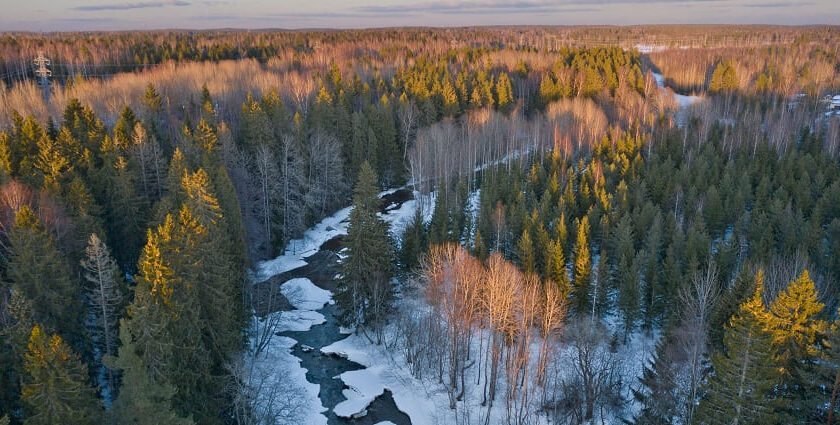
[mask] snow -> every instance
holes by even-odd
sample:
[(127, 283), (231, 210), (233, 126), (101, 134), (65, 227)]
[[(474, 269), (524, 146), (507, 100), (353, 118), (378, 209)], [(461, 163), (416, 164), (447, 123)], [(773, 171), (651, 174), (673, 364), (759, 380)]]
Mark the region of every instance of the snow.
[(323, 243), (337, 236), (347, 234), (347, 220), (353, 207), (347, 207), (326, 218), (305, 232), (302, 238), (293, 240), (288, 243), (284, 254), (279, 256), (274, 259), (261, 262), (256, 265), (255, 284), (264, 281), (271, 277), (306, 265), (305, 258), (314, 254)]
[(664, 82), (664, 78), (662, 74), (656, 73), (652, 73), (654, 79), (659, 87), (667, 92), (671, 92), (673, 97), (677, 102), (681, 109), (685, 108), (702, 100), (702, 97), (698, 96), (690, 96), (678, 94), (672, 91), (665, 86)]
[(347, 399), (336, 405), (333, 410), (337, 416), (347, 418), (357, 418), (365, 415), (367, 407), (372, 403), (375, 398), (383, 394), (385, 387), (377, 372), (372, 369), (364, 369), (341, 373), (340, 378), (349, 387), (342, 392)]
[[(284, 254), (273, 259), (260, 262), (255, 267), (256, 271), (253, 282), (257, 283), (262, 282), (276, 275), (307, 265), (306, 258), (316, 253), (322, 244), (337, 236), (347, 235), (348, 221), (352, 206), (341, 209), (304, 232), (303, 238), (292, 240), (287, 244)], [(416, 200), (408, 200), (400, 208), (387, 211), (382, 217), (391, 224), (399, 231), (398, 236), (411, 219), (417, 204)], [(405, 188), (401, 187), (387, 190), (378, 194), (380, 198)]]
[[(300, 366), (301, 360), (291, 354), (291, 349), (298, 342), (292, 338), (281, 336), (274, 336), (263, 352), (257, 356), (245, 359), (253, 363), (253, 371), (250, 375), (249, 383), (254, 387), (263, 390), (257, 392), (256, 406), (262, 413), (272, 408), (276, 415), (277, 411), (286, 410), (294, 413), (285, 413), (282, 418), (278, 418), (279, 423), (295, 423), (303, 425), (327, 425), (327, 419), (323, 412), (328, 411), (322, 404), (318, 396), (320, 385), (309, 383), (305, 376), (307, 370)], [(276, 391), (266, 391), (273, 385), (277, 385)]]
[(647, 53), (658, 52), (667, 50), (667, 46), (653, 45), (648, 45), (640, 44), (633, 47), (641, 53)]
[(341, 356), (366, 367), (366, 369), (342, 373), (340, 377), (345, 384), (352, 389), (344, 392), (348, 400), (336, 406), (334, 412), (339, 416), (363, 410), (379, 395), (386, 389), (390, 390), (398, 408), (409, 416), (413, 425), (430, 425), (439, 423), (435, 417), (435, 413), (440, 407), (429, 394), (423, 383), (413, 378), (404, 363), (395, 360), (384, 346), (370, 344), (364, 337), (355, 334), (321, 349), (321, 353)]
[(277, 328), (275, 332), (284, 332), (288, 331), (297, 332), (304, 332), (310, 330), (312, 326), (318, 325), (323, 323), (326, 321), (324, 316), (320, 313), (316, 311), (304, 310), (291, 310), (272, 313), (272, 315), (279, 315), (280, 317), (277, 324)]
[(318, 310), (324, 307), (328, 303), (333, 304), (332, 295), (330, 291), (319, 288), (307, 278), (295, 278), (286, 282), (281, 285), (280, 290), (287, 299), (296, 309), (303, 310)]

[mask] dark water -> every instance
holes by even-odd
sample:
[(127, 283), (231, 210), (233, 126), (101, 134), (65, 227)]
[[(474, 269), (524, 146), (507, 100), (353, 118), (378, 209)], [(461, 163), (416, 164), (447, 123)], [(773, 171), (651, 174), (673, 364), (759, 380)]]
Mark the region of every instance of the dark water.
[[(339, 357), (320, 354), (320, 349), (347, 336), (340, 333), (334, 305), (327, 305), (318, 312), (324, 315), (326, 322), (320, 325), (312, 326), (309, 331), (297, 332), (288, 331), (280, 334), (294, 339), (299, 342), (292, 348), (292, 354), (302, 360), (301, 365), (307, 370), (306, 377), (309, 382), (320, 385), (319, 398), (328, 410), (324, 412), (330, 425), (348, 424), (371, 425), (384, 421), (389, 421), (399, 425), (411, 425), (410, 418), (397, 407), (390, 391), (386, 390), (369, 405), (366, 416), (356, 419), (337, 418), (332, 409), (338, 404), (346, 399), (341, 391), (347, 388), (338, 376), (343, 372), (364, 369), (362, 365)], [(334, 291), (337, 259), (335, 253), (341, 249), (342, 236), (338, 236), (322, 244), (318, 253), (306, 258), (307, 265), (280, 275), (266, 285), (274, 286), (293, 278), (305, 277), (321, 288)], [(400, 190), (383, 198), (382, 211), (398, 208), (407, 200), (411, 199), (411, 192), (407, 190)], [(312, 350), (304, 351), (304, 346), (312, 347)]]
[[(328, 424), (348, 424), (371, 425), (384, 421), (390, 421), (398, 425), (411, 425), (410, 418), (397, 408), (390, 391), (386, 390), (369, 405), (367, 415), (358, 419), (337, 418), (332, 409), (339, 403), (345, 400), (341, 390), (347, 388), (338, 376), (343, 372), (364, 369), (362, 365), (337, 356), (324, 355), (319, 352), (321, 348), (346, 337), (339, 332), (339, 326), (334, 315), (335, 305), (327, 305), (320, 311), (325, 317), (326, 323), (314, 326), (307, 332), (285, 332), (281, 334), (295, 339), (299, 342), (293, 347), (292, 354), (302, 360), (301, 366), (307, 369), (306, 377), (309, 382), (320, 384), (319, 396), (323, 405), (329, 409), (325, 414), (328, 420)], [(303, 345), (312, 347), (312, 351), (304, 352)]]
[[(387, 389), (368, 406), (366, 415), (358, 419), (338, 418), (332, 410), (338, 403), (346, 400), (342, 391), (347, 388), (338, 376), (347, 371), (365, 369), (362, 365), (340, 357), (321, 354), (321, 348), (347, 337), (339, 332), (339, 325), (335, 315), (335, 306), (328, 304), (319, 311), (327, 321), (322, 324), (313, 326), (307, 332), (284, 332), (280, 334), (294, 339), (298, 342), (292, 349), (292, 354), (301, 359), (301, 366), (306, 369), (306, 379), (310, 382), (322, 386), (318, 395), (323, 405), (328, 409), (325, 413), (329, 425), (371, 425), (384, 421), (389, 421), (399, 425), (411, 425), (411, 419), (397, 407), (391, 392)], [(337, 265), (338, 257), (335, 253), (341, 250), (343, 236), (336, 236), (322, 244), (315, 254), (306, 258), (307, 265), (279, 275), (257, 285), (259, 291), (276, 291), (282, 283), (294, 278), (303, 277), (307, 278), (320, 288), (335, 291), (336, 284), (334, 278), (338, 270)], [(402, 206), (403, 202), (412, 199), (412, 191), (405, 189), (401, 189), (382, 197), (381, 209), (383, 213)], [(277, 308), (267, 307), (266, 311), (275, 311)], [(312, 347), (312, 350), (304, 351), (303, 346)]]

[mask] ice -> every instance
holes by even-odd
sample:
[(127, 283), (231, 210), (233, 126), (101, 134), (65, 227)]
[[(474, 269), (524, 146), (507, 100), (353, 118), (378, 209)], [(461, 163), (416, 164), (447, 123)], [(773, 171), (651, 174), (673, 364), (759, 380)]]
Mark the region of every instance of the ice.
[(422, 383), (411, 376), (409, 369), (402, 360), (393, 358), (384, 346), (371, 344), (362, 336), (355, 334), (321, 349), (322, 353), (345, 357), (366, 367), (366, 369), (343, 373), (340, 377), (345, 384), (357, 391), (349, 394), (345, 391), (345, 396), (353, 396), (352, 400), (340, 403), (334, 410), (337, 415), (341, 413), (346, 414), (354, 410), (364, 410), (374, 398), (387, 389), (391, 392), (398, 409), (409, 416), (413, 425), (430, 425), (438, 423), (435, 416), (441, 404), (434, 401), (442, 394), (430, 395)]
[(685, 108), (689, 106), (698, 102), (702, 101), (702, 97), (696, 96), (683, 95), (675, 93), (671, 90), (666, 87), (664, 83), (664, 78), (662, 74), (656, 73), (652, 73), (652, 75), (655, 80), (657, 85), (668, 93), (671, 93), (673, 97), (676, 101), (681, 109)]
[(302, 238), (290, 241), (287, 245), (285, 252), (274, 259), (261, 262), (256, 265), (256, 271), (255, 282), (262, 282), (273, 276), (307, 265), (305, 258), (316, 253), (321, 245), (334, 237), (347, 234), (347, 220), (352, 207), (347, 207), (326, 218), (305, 232)]
[(307, 278), (296, 278), (283, 283), (280, 288), (281, 291), (286, 298), (296, 309), (303, 310), (318, 310), (322, 308), (328, 303), (334, 303), (331, 292), (318, 287)]
[[(306, 258), (316, 253), (322, 244), (337, 236), (347, 234), (349, 216), (352, 206), (341, 209), (330, 216), (325, 218), (310, 229), (306, 230), (302, 238), (293, 240), (288, 243), (283, 254), (273, 259), (260, 262), (255, 267), (254, 283), (259, 283), (279, 274), (307, 265)], [(387, 211), (383, 218), (390, 223), (395, 223), (404, 228), (404, 224), (411, 219), (416, 203), (409, 199), (399, 208)], [(400, 187), (387, 190), (380, 193), (379, 197), (386, 196), (404, 188)]]
[[(245, 383), (258, 390), (255, 394), (257, 398), (254, 403), (256, 413), (277, 419), (277, 423), (296, 423), (304, 425), (327, 425), (327, 419), (323, 413), (327, 410), (322, 404), (318, 396), (321, 386), (307, 382), (305, 377), (306, 371), (300, 364), (301, 360), (291, 354), (291, 348), (298, 342), (292, 338), (281, 336), (274, 336), (268, 346), (254, 358), (248, 353), (245, 359)], [(248, 367), (251, 361), (253, 368)]]
[(283, 332), (287, 331), (302, 332), (310, 330), (312, 326), (321, 324), (325, 322), (325, 317), (320, 313), (316, 311), (304, 310), (291, 310), (272, 313), (272, 315), (279, 315), (280, 317), (277, 323), (277, 328), (274, 332)]
[(385, 386), (379, 378), (380, 373), (374, 368), (365, 369), (345, 372), (340, 375), (341, 379), (349, 387), (343, 391), (343, 395), (348, 399), (336, 405), (333, 410), (337, 416), (347, 418), (357, 418), (365, 415), (367, 408), (374, 399), (384, 393)]

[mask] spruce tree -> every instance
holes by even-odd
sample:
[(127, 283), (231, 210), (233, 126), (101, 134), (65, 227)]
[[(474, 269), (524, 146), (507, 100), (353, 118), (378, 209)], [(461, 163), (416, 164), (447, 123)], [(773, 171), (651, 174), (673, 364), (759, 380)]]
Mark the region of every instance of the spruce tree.
[(77, 356), (58, 335), (48, 335), (40, 325), (35, 325), (31, 332), (27, 351), (25, 355), (25, 374), (23, 382), (21, 399), (24, 406), (24, 425), (87, 424), (98, 424), (101, 414), (95, 391), (87, 382), (87, 369)]
[(666, 335), (657, 343), (654, 357), (643, 367), (642, 376), (638, 378), (640, 387), (631, 390), (634, 398), (641, 408), (632, 421), (624, 421), (629, 424), (646, 425), (669, 425), (676, 424), (680, 414), (679, 409), (681, 401), (678, 382), (680, 364), (674, 359), (674, 355), (669, 346), (670, 338)]
[(513, 93), (509, 77), (506, 72), (501, 72), (497, 81), (495, 89), (496, 93), (496, 105), (499, 110), (506, 113), (512, 109), (513, 105)]
[(80, 294), (81, 285), (71, 279), (72, 273), (62, 254), (56, 247), (53, 238), (43, 227), (39, 219), (28, 205), (23, 205), (17, 213), (9, 238), (10, 257), (7, 266), (7, 275), (13, 288), (30, 300), (35, 308), (35, 320), (49, 328), (54, 330), (78, 349), (84, 347), (83, 322), (84, 310)]
[(425, 227), (420, 209), (418, 207), (415, 211), (413, 219), (404, 230), (400, 247), (400, 264), (404, 271), (412, 271), (419, 263), (420, 257), (425, 253), (427, 245)]
[(392, 263), (393, 249), (387, 223), (378, 216), (380, 201), (377, 194), (378, 190), (376, 175), (369, 163), (365, 161), (361, 165), (353, 199), (353, 209), (350, 214), (348, 232), (344, 240), (348, 252), (341, 265), (342, 275), (338, 285), (336, 297), (342, 322), (348, 325), (358, 326), (367, 324), (375, 330), (381, 325), (390, 305), (392, 295), (391, 280), (393, 269)]
[(840, 422), (840, 412), (838, 412), (840, 405), (840, 310), (838, 310), (837, 315), (827, 333), (826, 339), (826, 347), (821, 354), (822, 361), (818, 367), (815, 381), (822, 384), (828, 401), (827, 405), (825, 404), (826, 397), (814, 401), (814, 404), (821, 404), (826, 407), (826, 418), (825, 423), (828, 425), (834, 425)]
[(105, 357), (107, 367), (122, 372), (122, 384), (119, 395), (114, 401), (109, 412), (113, 423), (129, 425), (155, 425), (159, 424), (188, 425), (194, 424), (192, 420), (178, 415), (173, 409), (171, 401), (177, 391), (172, 385), (152, 379), (142, 359), (137, 353), (137, 347), (131, 339), (127, 323), (124, 319), (120, 325), (120, 334), (121, 344), (118, 357)]
[(517, 255), (522, 269), (527, 273), (536, 273), (536, 256), (534, 246), (530, 234), (526, 228), (522, 234), (517, 245)]
[(590, 252), (588, 235), (589, 227), (588, 217), (584, 216), (578, 223), (577, 228), (577, 235), (574, 248), (574, 276), (572, 284), (572, 304), (578, 315), (585, 314), (591, 305), (590, 293), (592, 274), (592, 260)]
[(130, 319), (125, 326), (126, 335), (121, 335), (122, 341), (129, 337), (137, 347), (136, 351), (154, 383), (173, 385), (177, 390), (172, 404), (181, 416), (192, 415), (203, 423), (220, 423), (224, 405), (220, 398), (220, 369), (212, 363), (212, 355), (216, 353), (207, 338), (206, 327), (219, 325), (202, 321), (202, 297), (199, 292), (200, 279), (191, 270), (200, 266), (194, 252), (199, 249), (194, 233), (196, 220), (186, 208), (176, 217), (169, 213), (161, 225), (148, 232), (147, 241), (138, 264), (138, 274), (135, 278), (134, 300), (128, 309)]
[(710, 425), (741, 424), (767, 424), (771, 420), (774, 404), (769, 391), (778, 381), (779, 373), (773, 362), (775, 353), (772, 346), (773, 337), (766, 329), (767, 313), (762, 297), (763, 285), (759, 279), (754, 294), (751, 299), (741, 305), (738, 312), (731, 319), (724, 335), (723, 352), (715, 354), (712, 359), (714, 373), (708, 383), (706, 396), (702, 399), (695, 419), (697, 424)]
[(820, 359), (819, 342), (828, 327), (827, 323), (818, 318), (824, 306), (818, 301), (814, 282), (810, 279), (807, 269), (794, 281), (790, 282), (789, 286), (779, 294), (770, 306), (769, 321), (766, 325), (772, 336), (776, 355), (775, 360), (782, 373), (782, 381), (777, 390), (778, 395), (787, 401), (785, 405), (785, 412), (788, 416), (787, 422), (805, 423), (815, 408), (814, 395), (820, 393), (819, 382), (814, 382), (812, 377)]
[(551, 240), (548, 248), (549, 256), (546, 275), (553, 283), (557, 285), (560, 291), (561, 297), (564, 301), (568, 297), (570, 290), (570, 285), (566, 261), (562, 244), (559, 240)]

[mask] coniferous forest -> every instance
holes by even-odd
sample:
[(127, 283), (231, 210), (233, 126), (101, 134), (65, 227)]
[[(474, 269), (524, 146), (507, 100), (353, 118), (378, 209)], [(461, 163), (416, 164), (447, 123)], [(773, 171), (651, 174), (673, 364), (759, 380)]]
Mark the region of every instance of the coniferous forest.
[[(840, 27), (706, 26), (395, 28), (382, 30), (5, 33), (0, 38), (0, 424), (247, 424), (628, 424), (645, 425), (840, 424)], [(31, 63), (38, 54), (51, 58), (51, 77), (44, 82)]]

